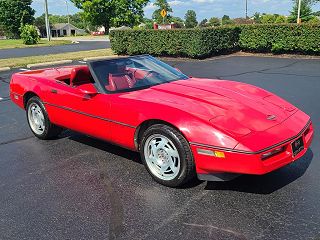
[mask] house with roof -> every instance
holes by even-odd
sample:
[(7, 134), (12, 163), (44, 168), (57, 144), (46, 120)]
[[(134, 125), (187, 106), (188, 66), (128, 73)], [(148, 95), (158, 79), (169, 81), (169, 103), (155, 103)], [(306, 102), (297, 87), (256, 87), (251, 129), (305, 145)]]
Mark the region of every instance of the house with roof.
[(52, 37), (73, 36), (82, 35), (83, 35), (87, 32), (86, 31), (82, 29), (80, 29), (69, 23), (59, 23), (57, 24), (53, 24), (51, 27), (51, 33)]

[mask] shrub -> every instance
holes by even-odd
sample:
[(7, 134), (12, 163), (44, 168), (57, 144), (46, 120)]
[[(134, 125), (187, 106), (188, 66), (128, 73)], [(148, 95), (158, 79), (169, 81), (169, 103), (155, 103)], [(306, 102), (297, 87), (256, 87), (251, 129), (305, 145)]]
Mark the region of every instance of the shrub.
[(255, 52), (272, 52), (277, 54), (284, 53), (296, 53), (320, 55), (320, 26), (316, 24), (304, 24), (300, 25), (294, 24), (272, 24), (264, 25), (259, 24), (255, 25), (245, 25), (229, 27), (205, 28), (186, 29), (164, 30), (120, 30), (112, 31), (110, 35), (112, 47), (113, 51), (118, 54), (128, 54), (130, 55), (147, 53), (158, 56), (178, 56), (196, 58), (203, 58), (235, 51), (240, 50)]
[(270, 24), (275, 23), (277, 17), (275, 15), (271, 14), (265, 14), (267, 15), (262, 15), (261, 19), (261, 23), (264, 24)]
[(236, 27), (221, 27), (217, 28), (205, 28), (185, 29), (163, 30), (121, 30), (111, 31), (110, 36), (112, 48), (115, 53), (120, 54), (127, 54), (131, 55), (136, 54), (144, 54), (146, 53), (158, 56), (177, 56), (197, 58), (203, 58), (218, 54), (235, 51), (238, 47), (240, 28)]
[(276, 20), (275, 18), (275, 23), (279, 24), (284, 23), (288, 22), (287, 21), (287, 18), (285, 16), (279, 15), (281, 16), (277, 16)]
[(32, 45), (37, 44), (40, 40), (40, 38), (37, 30), (35, 26), (31, 25), (25, 25), (20, 28), (21, 32), (20, 36), (22, 39), (24, 44), (28, 45)]
[(316, 55), (320, 54), (320, 29), (319, 25), (303, 24), (304, 25), (290, 24), (276, 25), (251, 25), (243, 26), (240, 34), (239, 41), (240, 48), (243, 50), (257, 52), (291, 53), (316, 54)]
[(320, 19), (317, 17), (315, 16), (306, 23), (310, 24), (320, 24)]

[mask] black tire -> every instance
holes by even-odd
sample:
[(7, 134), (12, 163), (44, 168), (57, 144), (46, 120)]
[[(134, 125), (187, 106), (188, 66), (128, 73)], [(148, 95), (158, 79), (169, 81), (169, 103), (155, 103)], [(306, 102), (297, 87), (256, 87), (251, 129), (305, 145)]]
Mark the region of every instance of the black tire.
[[(28, 123), (31, 130), (36, 137), (40, 139), (45, 140), (56, 138), (63, 130), (63, 128), (57, 126), (51, 123), (49, 119), (44, 104), (36, 95), (28, 100), (26, 107), (26, 114)], [(32, 129), (30, 120), (28, 114), (29, 109), (32, 104), (34, 105), (35, 104), (40, 107), (41, 110), (44, 118), (44, 128), (42, 133), (38, 133), (36, 132)]]
[[(155, 124), (147, 129), (143, 134), (142, 139), (140, 143), (140, 152), (142, 160), (147, 170), (156, 182), (169, 187), (178, 187), (182, 186), (194, 178), (196, 174), (194, 161), (192, 153), (188, 142), (181, 133), (177, 130), (167, 125), (161, 124)], [(178, 152), (180, 160), (180, 168), (177, 175), (172, 179), (168, 180), (164, 180), (160, 178), (152, 172), (151, 168), (148, 166), (145, 154), (145, 145), (148, 144), (147, 140), (157, 135), (161, 135), (165, 137), (171, 141)]]

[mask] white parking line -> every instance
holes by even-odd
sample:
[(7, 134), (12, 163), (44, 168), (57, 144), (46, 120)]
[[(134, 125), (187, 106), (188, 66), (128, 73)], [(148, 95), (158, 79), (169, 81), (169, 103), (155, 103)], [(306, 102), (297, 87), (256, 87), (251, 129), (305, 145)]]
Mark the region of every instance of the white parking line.
[(77, 61), (80, 63), (88, 63), (85, 61)]
[(0, 97), (0, 101), (4, 99)]
[(30, 69), (21, 68), (18, 70), (24, 71), (28, 71)]

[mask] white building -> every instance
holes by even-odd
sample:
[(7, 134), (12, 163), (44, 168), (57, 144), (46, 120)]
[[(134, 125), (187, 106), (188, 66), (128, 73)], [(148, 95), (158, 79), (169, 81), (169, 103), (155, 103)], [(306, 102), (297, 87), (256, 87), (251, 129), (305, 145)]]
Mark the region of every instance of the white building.
[(59, 23), (57, 24), (53, 24), (51, 28), (51, 33), (52, 37), (68, 36), (72, 36), (83, 35), (86, 33), (85, 30), (81, 29), (78, 28), (69, 23)]

